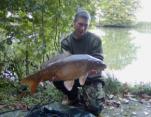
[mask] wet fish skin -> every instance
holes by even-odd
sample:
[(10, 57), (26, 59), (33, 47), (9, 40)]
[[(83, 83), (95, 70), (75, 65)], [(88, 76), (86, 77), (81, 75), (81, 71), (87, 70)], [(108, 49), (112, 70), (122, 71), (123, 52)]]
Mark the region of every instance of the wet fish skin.
[(103, 61), (100, 60), (89, 55), (85, 54), (80, 54), (76, 55), (71, 55), (62, 59), (61, 61), (61, 59), (47, 65), (46, 68), (43, 69), (33, 74), (28, 76), (22, 80), (21, 79), (21, 84), (23, 84), (28, 85), (30, 89), (32, 94), (35, 93), (37, 87), (40, 82), (43, 82), (48, 80), (51, 81), (58, 81), (62, 80), (66, 82), (67, 80), (66, 86), (67, 84), (67, 88), (72, 89), (73, 82), (68, 83), (68, 81), (74, 81), (74, 80), (79, 78), (79, 82), (80, 80), (82, 85), (83, 85), (87, 77), (89, 72), (92, 70), (101, 71), (105, 69), (106, 67), (106, 66)]

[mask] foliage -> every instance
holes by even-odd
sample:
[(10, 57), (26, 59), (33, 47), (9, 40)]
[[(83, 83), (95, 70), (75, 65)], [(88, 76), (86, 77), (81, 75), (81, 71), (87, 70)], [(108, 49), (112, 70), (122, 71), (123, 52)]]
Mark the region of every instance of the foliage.
[(100, 6), (101, 8), (101, 13), (102, 13), (100, 17), (100, 23), (101, 25), (110, 26), (128, 26), (132, 25), (135, 21), (136, 15), (135, 17), (135, 13), (137, 9), (139, 6), (139, 0), (101, 0)]
[(129, 87), (130, 92), (132, 92), (134, 94), (139, 95), (143, 94), (147, 94), (151, 96), (151, 83), (139, 83), (141, 84), (136, 84), (133, 86)]
[(91, 14), (95, 12), (94, 6), (96, 6), (94, 1), (86, 0), (81, 1), (79, 0), (37, 0), (5, 0), (0, 2), (0, 35), (2, 35), (0, 38), (0, 57), (1, 55), (0, 61), (4, 65), (0, 67), (4, 69), (10, 68), (10, 66), (14, 66), (11, 70), (17, 73), (20, 79), (21, 78), (33, 72), (38, 69), (40, 69), (40, 65), (52, 54), (60, 50), (60, 38), (67, 33), (72, 30), (71, 27), (72, 19), (73, 15), (78, 8), (82, 8), (90, 10)]
[[(23, 103), (30, 107), (31, 106), (39, 104), (42, 105), (50, 103), (55, 101), (59, 102), (61, 99), (63, 95), (63, 94), (56, 89), (53, 85), (49, 84), (46, 85), (46, 87), (40, 87), (39, 85), (38, 90), (34, 95), (31, 95), (29, 94), (21, 98), (19, 98), (20, 96), (19, 89), (20, 91), (20, 85), (18, 83), (7, 81), (9, 80), (4, 79), (0, 79), (1, 83), (0, 81), (0, 103), (3, 104), (8, 105), (12, 105), (18, 103)], [(6, 111), (5, 109), (4, 111)]]
[(105, 89), (106, 94), (115, 94), (113, 95), (121, 94), (124, 89), (123, 88), (123, 84), (119, 81), (117, 79), (113, 74), (107, 73), (106, 76), (107, 74), (107, 78), (105, 80), (105, 86), (104, 91)]
[(128, 93), (130, 93), (134, 95), (139, 96), (143, 95), (143, 94), (151, 96), (151, 83), (149, 82), (150, 83), (146, 83), (140, 82), (142, 83), (132, 85), (125, 83), (120, 82), (115, 76), (114, 74), (109, 73), (105, 74), (107, 75), (107, 78), (105, 78), (105, 89), (104, 87), (106, 94), (110, 94), (108, 95), (112, 94), (117, 95), (123, 95), (125, 91)]
[[(95, 17), (96, 11), (99, 11), (99, 8), (104, 13), (104, 18), (111, 24), (123, 21), (126, 22), (132, 19), (130, 14), (135, 14), (133, 13), (137, 5), (135, 0), (129, 1), (118, 0), (118, 1), (112, 0), (114, 1), (94, 0), (95, 1), (87, 0), (82, 0), (84, 1), (76, 0), (19, 0), (21, 1), (15, 0), (3, 0), (0, 4), (0, 36), (1, 34), (0, 41), (0, 53), (1, 59), (0, 57), (1, 68), (6, 69), (11, 69), (11, 71), (16, 72), (20, 79), (25, 76), (31, 73), (40, 68), (40, 66), (51, 54), (55, 53), (60, 50), (60, 38), (61, 38), (72, 30), (71, 26), (72, 24), (73, 15), (78, 8), (83, 8), (89, 10), (91, 14), (93, 20)], [(112, 20), (114, 14), (117, 14), (116, 20)], [(113, 5), (116, 8), (111, 9)], [(108, 14), (107, 17), (105, 14)], [(117, 10), (112, 10), (115, 9)]]

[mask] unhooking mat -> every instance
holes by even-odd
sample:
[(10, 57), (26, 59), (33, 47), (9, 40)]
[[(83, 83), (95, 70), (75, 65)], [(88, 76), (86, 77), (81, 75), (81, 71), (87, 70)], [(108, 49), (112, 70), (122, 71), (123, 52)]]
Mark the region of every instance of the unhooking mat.
[(28, 111), (24, 111), (20, 110), (12, 111), (4, 113), (2, 113), (1, 112), (0, 117), (95, 117), (94, 115), (88, 112), (83, 110), (83, 109), (79, 107), (67, 106), (57, 103), (52, 103), (54, 104), (49, 104), (44, 106), (40, 106), (38, 105), (34, 106)]

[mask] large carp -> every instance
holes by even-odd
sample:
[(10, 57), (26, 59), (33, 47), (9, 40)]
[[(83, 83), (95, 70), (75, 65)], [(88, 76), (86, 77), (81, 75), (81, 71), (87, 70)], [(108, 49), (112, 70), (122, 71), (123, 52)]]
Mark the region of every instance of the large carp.
[(105, 69), (106, 67), (106, 66), (103, 61), (100, 60), (96, 58), (86, 54), (78, 54), (76, 55), (71, 55), (62, 59), (56, 61), (52, 63), (49, 63), (46, 68), (44, 68), (41, 70), (33, 74), (28, 76), (22, 80), (21, 81), (22, 84), (28, 85), (32, 94), (35, 92), (38, 85), (41, 82), (49, 80), (50, 81), (58, 81), (63, 80), (64, 82), (64, 84), (67, 89), (67, 90), (71, 90), (74, 84), (74, 80), (79, 78), (80, 85), (84, 85), (86, 79), (91, 70), (101, 71)]

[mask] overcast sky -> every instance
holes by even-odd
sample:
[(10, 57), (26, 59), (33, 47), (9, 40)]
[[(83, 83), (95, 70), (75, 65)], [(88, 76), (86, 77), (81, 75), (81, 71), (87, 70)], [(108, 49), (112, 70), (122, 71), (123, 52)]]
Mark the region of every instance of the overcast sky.
[(151, 8), (151, 3), (150, 5), (151, 1), (149, 0), (140, 0), (141, 5), (140, 3), (141, 7), (142, 8), (138, 8), (140, 9), (137, 11), (137, 17), (138, 21), (151, 21), (151, 12), (150, 14)]

